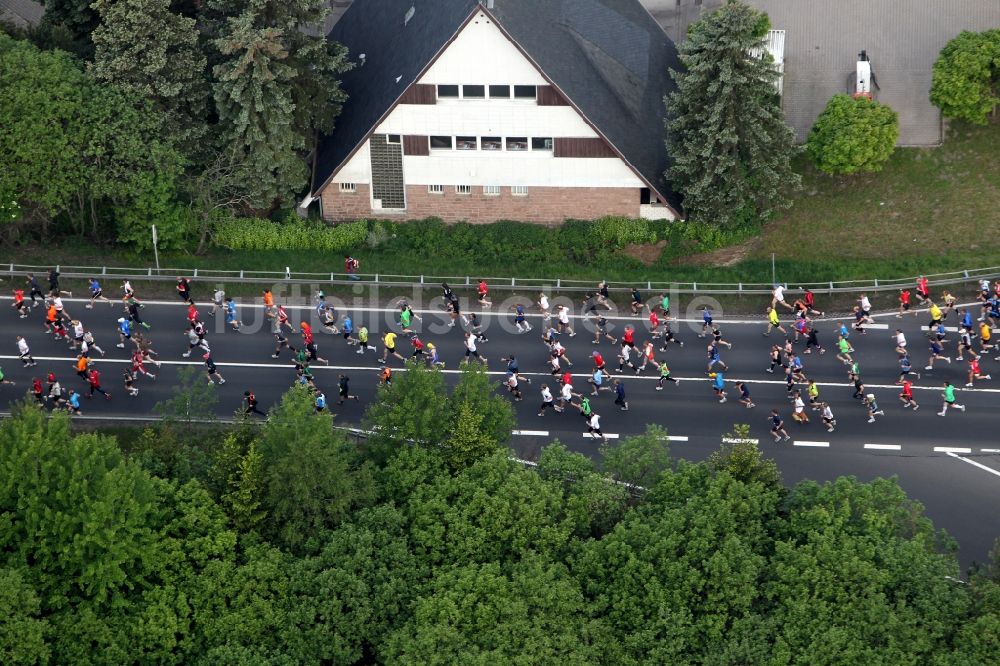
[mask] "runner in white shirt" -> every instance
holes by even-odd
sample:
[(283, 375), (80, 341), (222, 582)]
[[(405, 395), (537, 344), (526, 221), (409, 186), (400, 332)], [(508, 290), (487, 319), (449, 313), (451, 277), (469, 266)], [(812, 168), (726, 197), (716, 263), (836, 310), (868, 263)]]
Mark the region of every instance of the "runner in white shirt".
[(859, 300), (860, 307), (865, 319), (869, 323), (874, 323), (870, 315), (871, 310), (872, 306), (870, 301), (866, 294), (863, 293)]
[(896, 329), (894, 336), (896, 347), (895, 351), (901, 356), (905, 356), (907, 353), (906, 346), (907, 348), (907, 342), (904, 334), (901, 329)]
[(29, 367), (37, 365), (30, 353), (30, 349), (26, 341), (21, 336), (17, 336), (17, 345), (20, 359), (25, 367)]
[(558, 318), (558, 331), (560, 334), (564, 333), (568, 333), (569, 337), (574, 337), (575, 333), (569, 323), (569, 309), (563, 305), (557, 306)]
[(537, 416), (544, 416), (545, 410), (549, 408), (557, 409), (556, 408), (553, 401), (553, 396), (547, 385), (542, 385), (541, 390), (542, 402)]
[(548, 322), (551, 317), (549, 310), (549, 300), (547, 296), (543, 291), (539, 295), (539, 299), (537, 303), (543, 317), (543, 322)]
[(477, 350), (476, 341), (476, 336), (468, 331), (465, 335), (465, 344), (466, 348), (465, 357), (462, 363), (469, 363), (471, 358), (475, 358), (486, 364), (489, 360), (485, 357), (480, 355)]
[(90, 349), (94, 349), (100, 353), (102, 357), (106, 355), (102, 348), (96, 345), (93, 334), (89, 331), (85, 331), (81, 348), (82, 353), (89, 356)]
[(213, 297), (213, 302), (208, 315), (213, 315), (219, 310), (223, 308), (225, 297), (225, 292), (220, 289), (214, 292)]
[(566, 405), (572, 402), (573, 394), (573, 389), (572, 384), (566, 383), (562, 385), (559, 401), (559, 405), (555, 407), (555, 411), (562, 412)]
[(588, 423), (588, 433), (594, 435), (600, 436), (602, 440), (607, 441), (607, 437), (602, 433), (600, 426), (600, 417), (595, 411), (591, 416)]
[(73, 341), (71, 344), (71, 349), (78, 349), (84, 344), (84, 334), (85, 332), (84, 327), (79, 320), (74, 320), (71, 322), (73, 333)]
[(777, 304), (781, 304), (789, 310), (793, 310), (793, 307), (786, 302), (784, 298), (784, 287), (781, 285), (776, 285), (773, 291), (773, 295), (771, 307), (774, 308)]
[(823, 423), (827, 428), (828, 432), (833, 432), (836, 424), (836, 420), (828, 403), (823, 403), (822, 413), (821, 416)]
[(809, 419), (808, 415), (805, 411), (805, 404), (801, 396), (800, 391), (796, 390), (794, 393), (793, 405), (794, 403), (793, 420), (802, 424), (808, 423)]

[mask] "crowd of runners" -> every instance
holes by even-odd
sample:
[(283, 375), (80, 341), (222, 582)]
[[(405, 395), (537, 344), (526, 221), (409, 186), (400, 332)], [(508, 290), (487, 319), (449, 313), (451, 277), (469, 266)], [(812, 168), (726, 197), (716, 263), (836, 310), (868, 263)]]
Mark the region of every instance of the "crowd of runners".
[[(783, 375), (792, 420), (803, 426), (810, 422), (810, 412), (818, 412), (821, 425), (832, 433), (838, 425), (830, 403), (820, 397), (820, 386), (808, 375), (803, 357), (826, 355), (825, 337), (829, 335), (831, 357), (843, 365), (852, 396), (862, 406), (870, 424), (885, 413), (872, 389), (866, 383), (856, 355), (856, 346), (884, 345), (898, 360), (898, 399), (904, 409), (919, 410), (912, 385), (939, 363), (967, 362), (966, 388), (991, 377), (980, 365), (985, 354), (998, 352), (991, 334), (1000, 321), (1000, 282), (981, 281), (976, 296), (979, 307), (962, 307), (948, 290), (933, 299), (926, 278), (919, 278), (914, 290), (900, 289), (896, 317), (921, 316), (913, 305), (922, 307), (928, 318), (920, 329), (926, 334), (927, 362), (922, 367), (902, 329), (895, 329), (888, 342), (866, 338), (873, 320), (871, 300), (863, 292), (847, 318), (826, 319), (808, 288), (789, 304), (783, 286), (776, 286), (768, 305), (761, 335), (779, 340), (765, 346), (768, 360), (756, 372)], [(550, 380), (537, 382), (541, 401), (537, 414), (573, 412), (584, 419), (588, 437), (605, 438), (594, 402), (607, 393), (618, 410), (629, 411), (625, 378), (653, 373), (656, 392), (681, 381), (670, 373), (667, 357), (697, 352), (684, 351), (667, 293), (648, 301), (638, 289), (632, 289), (629, 310), (634, 318), (612, 336), (606, 315), (614, 309), (606, 282), (584, 297), (576, 313), (564, 304), (551, 306), (549, 297), (541, 292), (533, 303), (517, 302), (505, 313), (494, 312), (485, 280), (476, 289), (481, 311), (510, 318), (513, 331), (520, 335), (536, 334), (544, 346)], [(117, 388), (106, 389), (98, 360), (113, 350), (100, 347), (97, 339), (118, 338), (113, 347), (129, 356), (119, 376), (123, 393), (138, 396), (142, 382), (155, 382), (161, 361), (142, 316), (143, 304), (127, 279), (110, 299), (97, 279), (90, 279), (88, 310), (101, 307), (120, 308), (115, 330), (92, 330), (68, 310), (62, 298), (73, 294), (60, 288), (58, 271), (50, 270), (45, 291), (34, 274), (26, 274), (24, 285), (13, 289), (12, 309), (25, 320), (38, 310), (43, 334), (64, 342), (76, 358), (71, 369), (83, 382), (71, 388), (61, 378), (67, 369), (54, 367), (33, 377), (29, 391), (39, 403), (81, 414), (81, 398), (111, 400)], [(391, 386), (394, 368), (411, 358), (432, 368), (446, 367), (433, 340), (423, 337), (421, 318), (404, 298), (393, 302), (396, 325), (373, 341), (366, 326), (355, 324), (350, 312), (339, 313), (322, 292), (315, 294), (315, 317), (307, 317), (364, 357), (370, 356), (378, 363), (378, 384)], [(311, 389), (318, 412), (329, 408), (312, 368), (330, 363), (320, 355), (312, 324), (304, 320), (294, 326), (285, 307), (265, 288), (260, 298), (274, 346), (271, 359), (288, 359), (291, 381)], [(200, 309), (192, 297), (189, 278), (176, 280), (177, 295), (185, 305), (183, 330), (187, 346), (180, 356), (201, 358), (207, 383), (226, 383), (214, 359), (206, 322), (221, 313), (228, 330), (241, 331), (242, 323), (236, 300), (216, 290), (208, 307)], [(747, 409), (756, 408), (748, 382), (725, 379), (730, 370), (722, 351), (733, 348), (706, 305), (695, 333), (705, 354), (704, 372), (716, 401), (726, 404), (731, 393)], [(463, 312), (460, 299), (446, 282), (441, 287), (448, 328), (459, 328), (463, 341), (462, 363), (489, 363), (482, 349), (488, 342), (480, 312)], [(521, 401), (532, 380), (523, 373), (517, 353), (510, 350), (497, 357), (505, 372), (503, 385), (515, 401)], [(581, 311), (593, 331), (588, 359), (576, 361), (587, 370), (576, 373), (566, 345), (577, 335)], [(790, 439), (780, 408), (774, 407), (767, 418), (774, 440)], [(964, 411), (950, 382), (942, 382), (941, 417), (952, 409)], [(336, 379), (337, 404), (359, 399), (350, 390), (350, 377), (340, 372)], [(29, 335), (16, 337), (19, 358), (26, 367), (38, 366), (32, 354)], [(265, 415), (253, 390), (242, 392), (245, 414)], [(956, 321), (954, 341), (944, 325), (951, 315)], [(820, 331), (818, 326), (833, 324), (831, 331)], [(0, 383), (11, 384), (4, 376), (0, 368)], [(739, 369), (749, 377), (753, 369)]]

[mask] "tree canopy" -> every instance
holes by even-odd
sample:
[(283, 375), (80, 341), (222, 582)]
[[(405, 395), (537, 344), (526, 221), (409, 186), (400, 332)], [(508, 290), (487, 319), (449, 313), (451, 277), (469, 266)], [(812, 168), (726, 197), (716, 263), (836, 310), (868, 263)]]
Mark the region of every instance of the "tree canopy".
[[(536, 469), (512, 460), (486, 429), (481, 434), (493, 444), (472, 458), (457, 457), (444, 445), (459, 434), (472, 441), (463, 426), (439, 431), (438, 439), (376, 452), (336, 435), (329, 415), (316, 414), (304, 389), (293, 389), (264, 423), (188, 431), (165, 425), (183, 457), (208, 456), (210, 465), (161, 463), (167, 451), (97, 433), (74, 434), (69, 417), (24, 404), (0, 424), (0, 657), (4, 664), (92, 664), (96, 653), (107, 663), (273, 664), (466, 663), (474, 664), (855, 663), (989, 664), (995, 661), (1000, 613), (1000, 552), (961, 581), (951, 539), (937, 531), (895, 480), (809, 482), (786, 489), (775, 467), (752, 442), (727, 445), (705, 463), (670, 458), (660, 430), (653, 428), (599, 465), (557, 443), (543, 449)], [(456, 403), (460, 411), (488, 404), (496, 388), (470, 373)], [(371, 426), (393, 426), (396, 413), (370, 412)], [(441, 373), (428, 371), (413, 383), (430, 389)]]
[(849, 174), (880, 171), (893, 152), (899, 135), (898, 116), (892, 109), (866, 97), (853, 98), (845, 94), (838, 94), (831, 99), (813, 126), (806, 145), (807, 153), (821, 171), (832, 174)]
[(933, 76), (930, 97), (932, 103), (939, 107), (945, 117), (960, 119), (977, 124), (986, 124), (989, 114), (993, 112), (1000, 100), (1000, 28), (979, 33), (963, 31), (945, 45), (933, 67)]

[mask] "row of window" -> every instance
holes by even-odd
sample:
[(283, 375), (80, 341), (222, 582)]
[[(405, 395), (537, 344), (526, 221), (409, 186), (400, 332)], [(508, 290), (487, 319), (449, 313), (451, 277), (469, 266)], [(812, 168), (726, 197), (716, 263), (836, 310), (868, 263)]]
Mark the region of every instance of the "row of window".
[(449, 150), (472, 151), (476, 150), (493, 151), (505, 150), (510, 151), (528, 151), (529, 149), (537, 151), (553, 151), (553, 139), (549, 137), (512, 137), (486, 136), (482, 137), (470, 136), (429, 136), (429, 147), (433, 150)]
[[(501, 193), (501, 186), (497, 185), (487, 185), (482, 187), (482, 194), (489, 196), (499, 196)], [(528, 196), (528, 186), (510, 186), (510, 193), (515, 196)], [(471, 194), (472, 190), (472, 185), (456, 185), (454, 189), (456, 194), (465, 195)], [(428, 185), (428, 193), (433, 194), (444, 194), (444, 185)]]
[(533, 85), (462, 85), (440, 84), (436, 86), (438, 99), (460, 99), (473, 100), (494, 99), (504, 99), (508, 100), (512, 98), (516, 100), (535, 100), (537, 96), (537, 87)]
[[(501, 194), (501, 186), (496, 185), (483, 186), (482, 191), (484, 195), (497, 196)], [(347, 193), (356, 193), (357, 189), (356, 183), (351, 183), (343, 182), (338, 184), (340, 192)], [(527, 196), (528, 192), (528, 186), (510, 186), (510, 193), (515, 196)], [(468, 185), (456, 185), (454, 189), (456, 194), (462, 194), (467, 195), (472, 193), (472, 186)], [(428, 193), (433, 194), (444, 194), (444, 185), (428, 185)]]

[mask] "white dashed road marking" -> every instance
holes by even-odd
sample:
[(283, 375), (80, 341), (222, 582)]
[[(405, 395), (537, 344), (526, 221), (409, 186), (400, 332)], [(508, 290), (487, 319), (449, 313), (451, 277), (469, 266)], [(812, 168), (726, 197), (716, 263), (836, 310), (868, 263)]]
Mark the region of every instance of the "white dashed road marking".
[(958, 447), (934, 447), (933, 450), (935, 452), (941, 452), (950, 454), (955, 453), (963, 453), (967, 454), (972, 452), (972, 448)]
[(826, 448), (830, 446), (829, 442), (810, 441), (798, 440), (793, 441), (794, 446), (811, 447), (819, 447)]
[(880, 450), (901, 450), (901, 445), (895, 444), (881, 444), (867, 443), (863, 445), (865, 449)]

